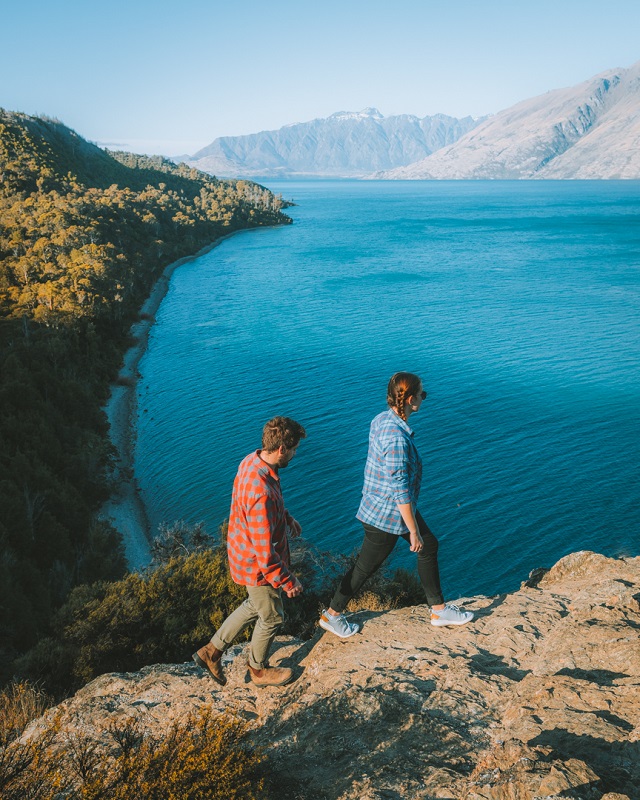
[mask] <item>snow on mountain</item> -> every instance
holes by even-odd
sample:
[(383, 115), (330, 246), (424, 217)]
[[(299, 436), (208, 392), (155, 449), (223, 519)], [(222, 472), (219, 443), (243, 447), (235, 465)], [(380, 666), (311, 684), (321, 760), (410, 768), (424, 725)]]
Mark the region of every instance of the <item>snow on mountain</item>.
[(326, 118), (288, 125), (280, 129), (243, 136), (219, 138), (187, 160), (189, 165), (221, 177), (364, 177), (373, 172), (410, 164), (455, 141), (474, 127), (478, 121), (470, 117), (459, 119), (440, 114), (420, 118), (410, 115), (384, 117), (376, 108), (367, 108), (358, 112), (338, 112)]
[(358, 112), (347, 112), (343, 111), (334, 113), (335, 114), (330, 115), (329, 119), (339, 120), (372, 118), (379, 120), (383, 120), (384, 116), (375, 108), (368, 107)]
[(413, 164), (375, 174), (375, 178), (396, 179), (531, 179), (640, 178), (640, 61), (630, 68), (610, 70), (574, 87), (556, 90), (522, 102), (485, 120), (456, 142)]

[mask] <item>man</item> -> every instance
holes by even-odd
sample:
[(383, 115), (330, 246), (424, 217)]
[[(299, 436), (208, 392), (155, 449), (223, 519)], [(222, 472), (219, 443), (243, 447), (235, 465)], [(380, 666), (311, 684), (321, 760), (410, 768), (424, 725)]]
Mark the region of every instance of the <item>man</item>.
[(300, 440), (307, 437), (304, 428), (292, 419), (279, 416), (267, 422), (263, 429), (262, 449), (250, 454), (241, 462), (234, 483), (228, 530), (227, 546), (231, 576), (235, 583), (247, 587), (248, 597), (223, 623), (209, 643), (192, 654), (194, 661), (209, 672), (217, 683), (224, 686), (226, 682), (220, 658), (236, 637), (248, 624), (255, 622), (249, 653), (248, 667), (251, 680), (259, 687), (284, 685), (293, 679), (293, 671), (288, 668), (269, 666), (268, 655), (276, 633), (284, 620), (282, 592), (291, 598), (300, 595), (303, 587), (290, 570), (290, 557), (287, 533), (297, 537), (301, 532), (301, 526), (285, 509), (279, 478), (279, 470), (286, 467), (295, 455)]

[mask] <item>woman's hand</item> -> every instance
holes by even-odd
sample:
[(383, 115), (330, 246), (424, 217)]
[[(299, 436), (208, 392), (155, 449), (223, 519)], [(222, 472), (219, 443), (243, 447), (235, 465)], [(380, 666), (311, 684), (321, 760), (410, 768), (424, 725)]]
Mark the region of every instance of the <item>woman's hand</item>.
[(409, 502), (405, 504), (398, 504), (398, 508), (405, 524), (409, 530), (410, 538), (410, 552), (418, 552), (422, 551), (424, 544), (423, 540), (419, 532), (418, 525), (413, 507)]
[(423, 540), (419, 532), (415, 531), (410, 533), (410, 551), (415, 552), (419, 552), (423, 550), (424, 544)]

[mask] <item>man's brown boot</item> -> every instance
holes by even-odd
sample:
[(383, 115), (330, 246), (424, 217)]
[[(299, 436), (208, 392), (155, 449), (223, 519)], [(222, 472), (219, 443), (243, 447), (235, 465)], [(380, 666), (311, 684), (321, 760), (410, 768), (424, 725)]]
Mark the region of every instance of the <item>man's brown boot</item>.
[(289, 668), (268, 666), (262, 669), (254, 669), (249, 663), (248, 667), (250, 676), (253, 683), (258, 687), (275, 686), (283, 685), (289, 683), (293, 678), (293, 671)]
[(221, 659), (223, 652), (215, 647), (211, 642), (195, 652), (192, 657), (196, 664), (209, 672), (212, 678), (219, 684), (224, 686), (227, 682), (222, 669)]

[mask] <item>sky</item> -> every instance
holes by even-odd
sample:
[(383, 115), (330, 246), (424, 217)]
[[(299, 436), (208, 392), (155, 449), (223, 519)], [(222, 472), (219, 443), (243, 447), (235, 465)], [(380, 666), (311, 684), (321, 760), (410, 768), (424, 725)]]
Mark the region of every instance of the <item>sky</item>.
[(487, 115), (552, 89), (574, 85), (610, 68), (629, 67), (640, 59), (640, 2), (636, 0), (459, 0), (323, 0), (319, 2), (280, 0), (180, 0), (110, 0), (101, 4), (85, 0), (0, 0), (4, 32), (0, 49), (0, 108), (55, 117), (100, 146), (173, 156), (194, 153), (220, 136), (247, 134), (372, 106), (386, 116), (405, 113), (420, 116), (443, 113), (458, 117)]

